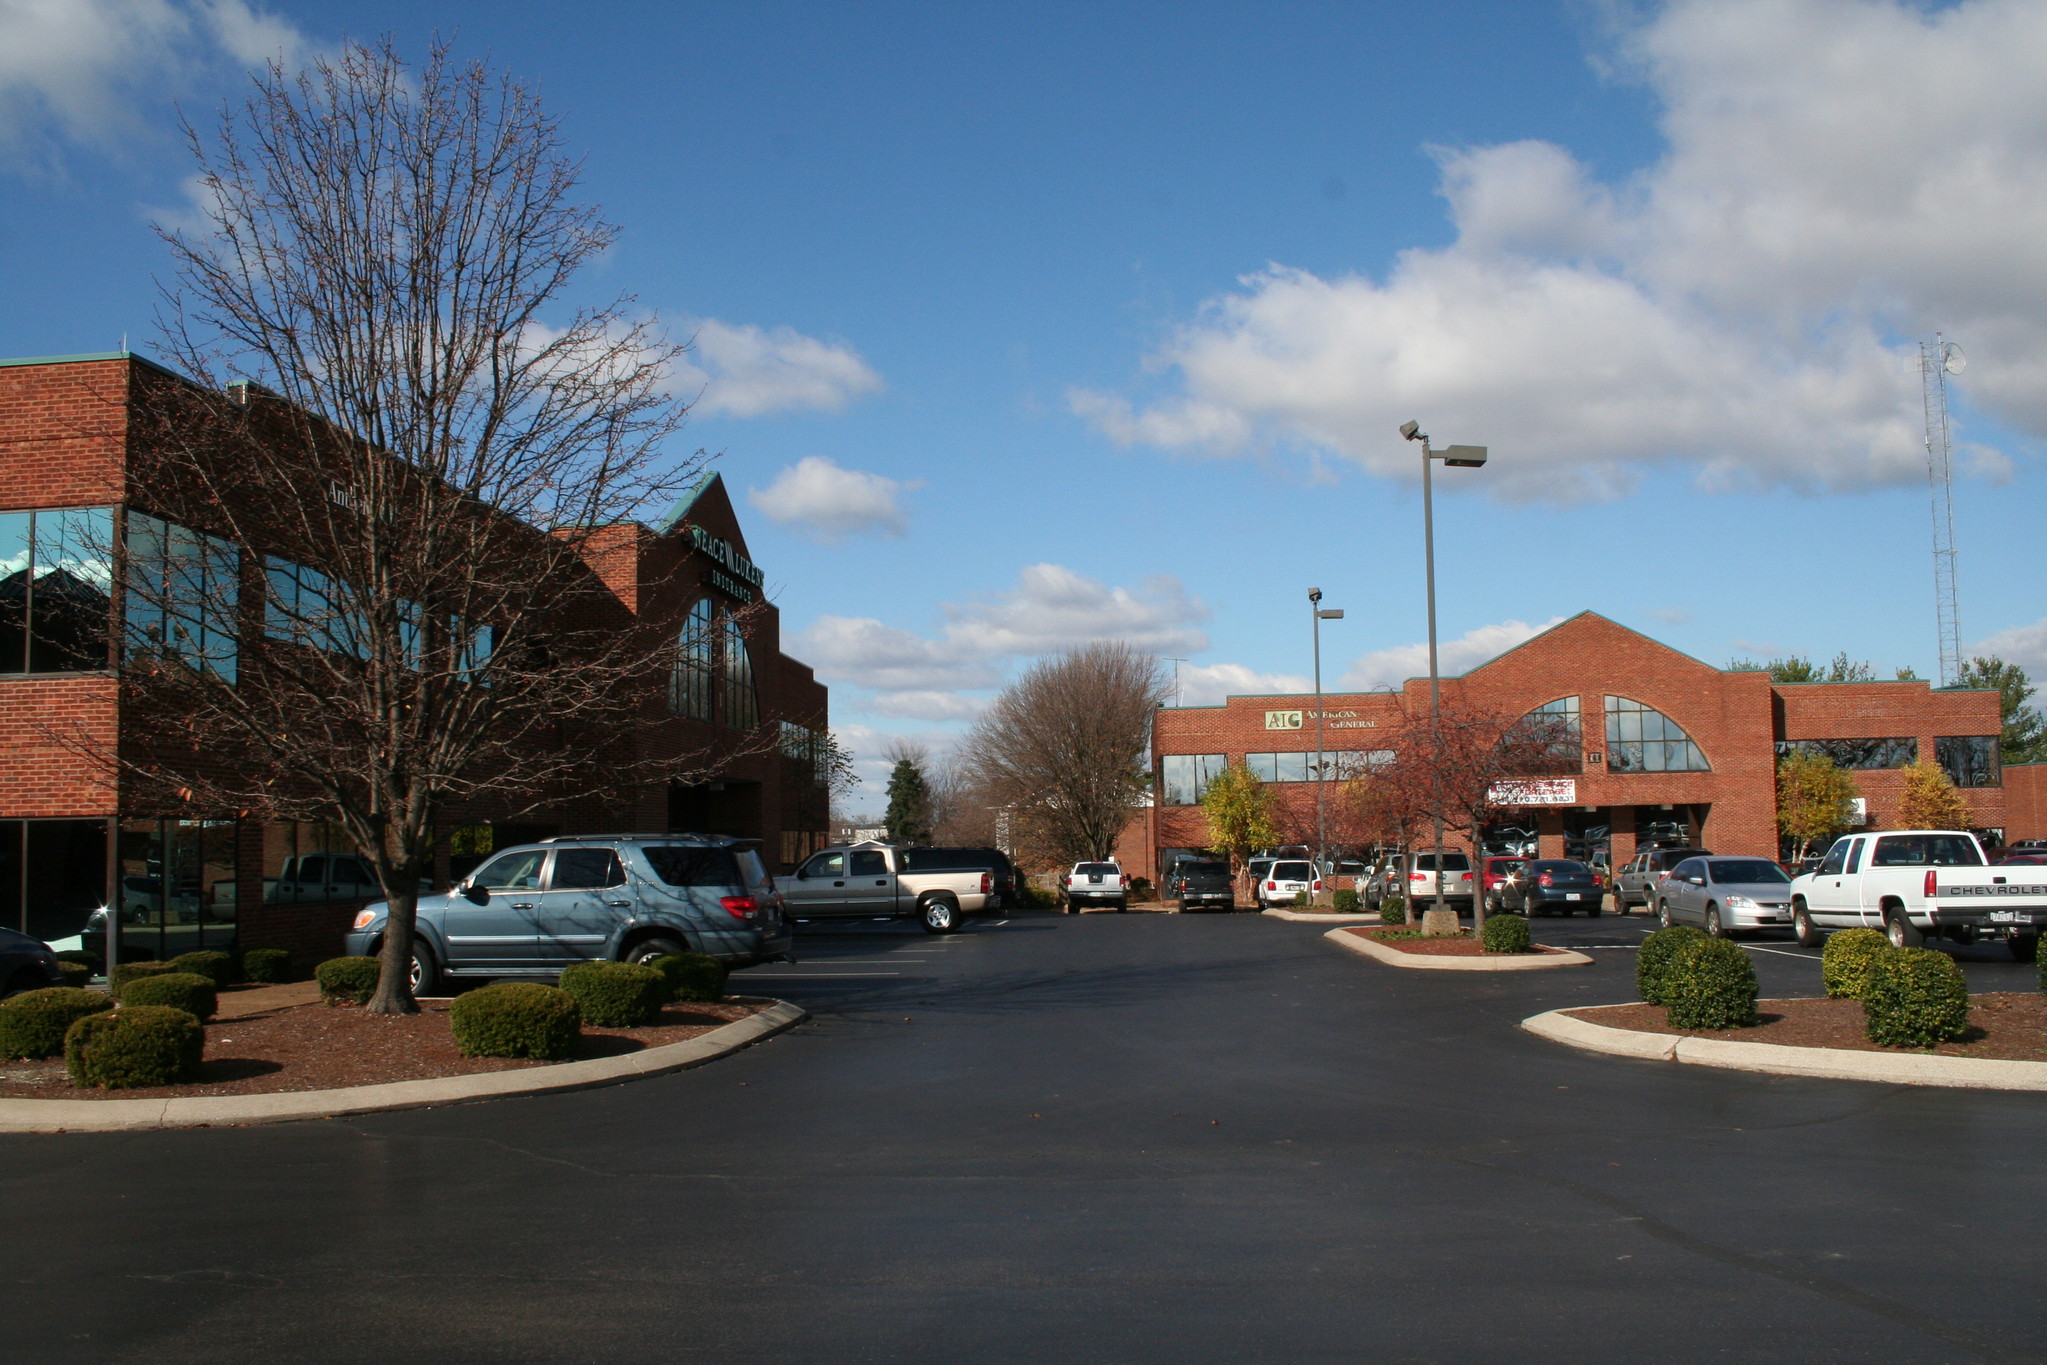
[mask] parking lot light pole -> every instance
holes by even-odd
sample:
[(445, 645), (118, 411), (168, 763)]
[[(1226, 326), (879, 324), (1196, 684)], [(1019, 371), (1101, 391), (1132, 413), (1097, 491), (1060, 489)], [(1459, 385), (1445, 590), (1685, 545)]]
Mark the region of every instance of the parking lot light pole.
[[(1421, 442), (1425, 532), (1425, 561), (1428, 653), (1431, 703), (1431, 739), (1437, 746), (1440, 762), (1440, 683), (1438, 658), (1433, 550), (1432, 462), (1440, 459), (1449, 467), (1481, 467), (1487, 462), (1487, 447), (1453, 445), (1441, 451), (1432, 450), (1428, 434), (1420, 431), (1417, 421), (1408, 421), (1398, 429), (1405, 440)], [(1440, 808), (1434, 822), (1434, 870), (1435, 882), (1434, 909), (1444, 910), (1443, 824)], [(1474, 917), (1476, 921), (1480, 878), (1474, 875)], [(1473, 862), (1475, 875), (1479, 862), (1474, 856)], [(1479, 842), (1474, 830), (1474, 851)]]
[(1320, 669), (1319, 630), (1322, 621), (1344, 619), (1343, 609), (1321, 609), (1322, 591), (1316, 586), (1307, 592), (1311, 607), (1313, 642), (1316, 750), (1316, 789), (1317, 841), (1315, 853), (1317, 879), (1327, 879), (1322, 870), (1326, 855), (1326, 833), (1324, 791), (1326, 776), (1326, 762), (1324, 750), (1323, 709)]

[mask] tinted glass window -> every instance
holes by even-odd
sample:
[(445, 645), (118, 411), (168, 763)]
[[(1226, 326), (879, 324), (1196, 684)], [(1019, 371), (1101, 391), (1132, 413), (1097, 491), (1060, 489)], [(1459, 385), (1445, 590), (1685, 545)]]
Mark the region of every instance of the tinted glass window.
[(546, 853), (541, 850), (523, 850), (505, 854), (491, 861), (472, 877), (472, 885), (491, 889), (516, 890), (535, 889), (539, 887), (541, 868)]
[(939, 872), (987, 870), (1006, 871), (1006, 860), (1001, 860), (999, 854), (981, 850), (965, 849), (921, 848), (899, 851), (898, 858), (902, 869), (907, 872)]
[(1707, 864), (1711, 880), (1717, 883), (1786, 883), (1789, 879), (1776, 863), (1759, 859), (1714, 859)]
[(1540, 860), (1529, 865), (1532, 873), (1539, 874), (1584, 876), (1589, 875), (1589, 869), (1582, 863), (1572, 860)]
[(1830, 849), (1817, 870), (1817, 875), (1831, 876), (1842, 874), (1848, 849), (1851, 841), (1843, 839), (1837, 841)]
[(1983, 861), (1972, 839), (1960, 835), (1909, 835), (1905, 836), (1886, 836), (1878, 839), (1871, 867), (1936, 866), (1981, 866)]
[(1195, 876), (1228, 875), (1228, 864), (1219, 861), (1188, 862), (1179, 866), (1180, 875)]
[(734, 851), (734, 857), (748, 885), (770, 884), (771, 880), (756, 850), (750, 849), (742, 849)]
[(1120, 867), (1112, 863), (1095, 862), (1078, 864), (1075, 869), (1076, 875), (1091, 876), (1109, 876), (1120, 875)]
[(325, 882), (328, 859), (323, 856), (303, 858), (298, 865), (296, 878), (299, 883)]
[(838, 877), (844, 875), (845, 863), (845, 855), (842, 850), (815, 855), (801, 870), (806, 877)]
[(655, 875), (670, 886), (731, 886), (744, 884), (738, 863), (729, 847), (679, 846), (649, 846), (642, 850)]
[(1270, 875), (1274, 880), (1312, 880), (1312, 866), (1307, 862), (1293, 862), (1289, 861), (1275, 864)]
[(888, 871), (886, 860), (882, 852), (875, 850), (854, 851), (850, 855), (850, 870), (849, 875), (865, 877), (886, 875)]
[(1851, 841), (1845, 866), (1845, 871), (1850, 874), (1854, 874), (1860, 870), (1860, 866), (1867, 842), (1865, 839), (1858, 838)]
[(1671, 877), (1681, 879), (1704, 876), (1703, 865), (1695, 860), (1686, 860), (1677, 864), (1671, 871)]
[(615, 852), (607, 848), (566, 848), (557, 850), (550, 885), (552, 889), (600, 889), (624, 884), (623, 871)]

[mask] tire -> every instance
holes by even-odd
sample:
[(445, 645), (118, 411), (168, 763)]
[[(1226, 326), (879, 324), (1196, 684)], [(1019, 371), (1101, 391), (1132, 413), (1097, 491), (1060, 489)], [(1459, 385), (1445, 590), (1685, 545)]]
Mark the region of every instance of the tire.
[(1912, 924), (1902, 907), (1892, 906), (1885, 912), (1885, 933), (1894, 947), (1900, 948), (1925, 946), (1925, 935)]
[(1118, 900), (1115, 904), (1115, 912), (1120, 914), (1128, 912), (1128, 904), (1127, 899), (1123, 900)]
[(691, 950), (670, 937), (655, 937), (639, 941), (626, 951), (622, 960), (637, 965), (648, 965), (658, 958), (665, 956), (682, 955)]
[(2015, 934), (2006, 940), (2007, 947), (2014, 959), (2020, 962), (2033, 962), (2037, 960), (2039, 941), (2039, 935), (2019, 935)]
[(1808, 949), (1824, 947), (1825, 935), (1812, 921), (1805, 905), (1802, 901), (1794, 904), (1793, 917), (1794, 934), (1799, 945)]
[(1235, 913), (1239, 909), (1236, 903), (1233, 899), (1226, 902), (1222, 908), (1223, 913)]
[(960, 913), (957, 904), (948, 899), (933, 897), (920, 907), (919, 917), (925, 931), (931, 934), (949, 934), (959, 931)]
[(1717, 906), (1709, 904), (1705, 913), (1704, 927), (1708, 938), (1720, 939), (1729, 937), (1723, 923), (1720, 910)]
[(1667, 905), (1659, 901), (1655, 904), (1654, 909), (1659, 929), (1667, 929), (1674, 926)]
[(423, 940), (414, 940), (410, 971), (411, 993), (416, 998), (434, 993), (440, 982), (440, 973), (432, 951)]

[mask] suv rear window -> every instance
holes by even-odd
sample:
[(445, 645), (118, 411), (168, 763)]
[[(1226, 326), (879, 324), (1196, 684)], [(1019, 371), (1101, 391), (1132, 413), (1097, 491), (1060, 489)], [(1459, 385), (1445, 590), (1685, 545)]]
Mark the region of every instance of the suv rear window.
[(1115, 876), (1120, 875), (1120, 868), (1116, 863), (1083, 863), (1076, 865), (1073, 875), (1088, 876)]
[(1276, 863), (1267, 875), (1274, 880), (1289, 880), (1306, 881), (1314, 879), (1311, 864), (1307, 862), (1288, 861)]
[[(1443, 855), (1445, 871), (1470, 871), (1469, 857), (1461, 852), (1447, 852)], [(1435, 871), (1435, 856), (1433, 852), (1415, 854), (1415, 869), (1422, 871)]]
[(670, 886), (736, 886), (748, 884), (732, 849), (723, 847), (679, 846), (647, 846), (641, 850), (658, 878)]

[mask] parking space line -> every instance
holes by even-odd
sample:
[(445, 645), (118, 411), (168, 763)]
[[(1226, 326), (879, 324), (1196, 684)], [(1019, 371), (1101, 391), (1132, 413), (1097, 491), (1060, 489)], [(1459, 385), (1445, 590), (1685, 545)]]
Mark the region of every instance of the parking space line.
[(1766, 953), (1793, 957), (1819, 965), (1822, 960), (1808, 953), (1777, 948), (1769, 948), (1750, 945), (1742, 945), (1746, 951)]
[(781, 973), (749, 973), (739, 974), (736, 979), (749, 980), (784, 979), (797, 979), (895, 977), (903, 974), (898, 972), (854, 973), (834, 972), (785, 972)]

